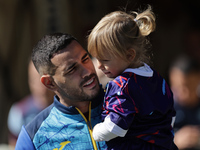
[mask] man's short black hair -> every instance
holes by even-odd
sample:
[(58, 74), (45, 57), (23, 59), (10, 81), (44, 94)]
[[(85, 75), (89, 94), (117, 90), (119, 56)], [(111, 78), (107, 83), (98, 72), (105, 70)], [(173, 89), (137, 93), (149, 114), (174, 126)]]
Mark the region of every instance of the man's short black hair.
[(35, 46), (33, 49), (32, 54), (32, 60), (37, 70), (40, 74), (47, 73), (52, 75), (54, 74), (54, 70), (55, 68), (51, 62), (51, 60), (52, 56), (58, 52), (58, 51), (63, 49), (67, 46), (74, 40), (78, 41), (72, 36), (72, 35), (64, 33), (52, 33), (54, 34), (49, 34), (44, 36)]

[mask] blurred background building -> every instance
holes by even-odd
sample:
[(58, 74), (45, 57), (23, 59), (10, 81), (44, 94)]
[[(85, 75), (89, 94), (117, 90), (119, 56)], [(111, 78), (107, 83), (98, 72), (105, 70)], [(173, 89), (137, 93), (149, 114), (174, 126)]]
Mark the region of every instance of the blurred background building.
[(168, 72), (169, 66), (172, 60), (181, 53), (186, 53), (200, 60), (200, 0), (184, 0), (186, 1), (178, 0), (0, 0), (0, 120), (0, 143), (8, 143), (8, 134), (7, 119), (9, 110), (12, 104), (18, 101), (30, 92), (28, 82), (27, 71), (29, 58), (33, 47), (39, 39), (47, 33), (56, 32), (66, 32), (75, 36), (86, 49), (86, 38), (89, 32), (103, 16), (112, 11), (117, 10), (124, 10), (128, 11), (133, 10), (143, 9), (147, 8), (147, 4), (151, 5), (156, 15), (157, 28), (155, 32), (150, 35), (150, 39), (152, 46), (153, 57), (152, 58), (153, 66), (168, 82)]

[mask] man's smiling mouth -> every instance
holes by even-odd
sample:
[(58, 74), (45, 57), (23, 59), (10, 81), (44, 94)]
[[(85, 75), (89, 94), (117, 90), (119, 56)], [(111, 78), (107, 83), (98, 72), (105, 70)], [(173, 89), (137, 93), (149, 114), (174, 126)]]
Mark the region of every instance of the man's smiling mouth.
[(90, 84), (94, 81), (94, 78), (93, 78), (83, 86), (86, 86)]
[(95, 78), (96, 77), (93, 77), (87, 81), (83, 86), (83, 87), (87, 87), (94, 84)]

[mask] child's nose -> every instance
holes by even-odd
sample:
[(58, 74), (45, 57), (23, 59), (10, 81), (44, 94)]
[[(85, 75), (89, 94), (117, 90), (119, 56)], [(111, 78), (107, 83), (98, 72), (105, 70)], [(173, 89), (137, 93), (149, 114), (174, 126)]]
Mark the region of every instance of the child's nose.
[(100, 69), (104, 68), (103, 64), (99, 61), (97, 59), (97, 65), (98, 69)]

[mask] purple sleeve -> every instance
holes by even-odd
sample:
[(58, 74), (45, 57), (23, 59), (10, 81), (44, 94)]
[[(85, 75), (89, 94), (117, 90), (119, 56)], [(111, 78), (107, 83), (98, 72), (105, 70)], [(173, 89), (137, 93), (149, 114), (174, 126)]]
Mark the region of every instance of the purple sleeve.
[[(105, 109), (103, 112), (102, 116), (103, 118), (107, 116), (108, 115), (110, 115), (110, 118), (112, 122), (120, 127), (125, 130), (127, 130), (130, 126), (134, 118), (134, 116), (136, 112), (134, 104), (134, 102), (131, 97), (127, 94), (125, 94), (121, 88), (122, 87), (117, 86), (114, 82), (110, 82), (107, 87), (107, 91), (106, 91), (104, 107)], [(127, 88), (129, 87), (124, 87)], [(127, 90), (129, 89), (124, 89)]]
[(35, 150), (35, 148), (32, 141), (29, 136), (24, 126), (23, 126), (19, 135), (18, 138), (16, 145), (15, 150)]

